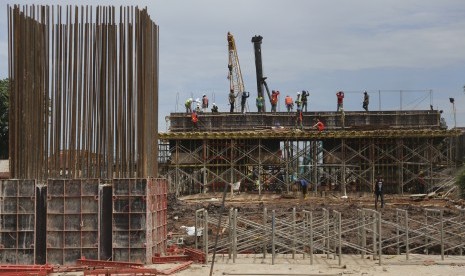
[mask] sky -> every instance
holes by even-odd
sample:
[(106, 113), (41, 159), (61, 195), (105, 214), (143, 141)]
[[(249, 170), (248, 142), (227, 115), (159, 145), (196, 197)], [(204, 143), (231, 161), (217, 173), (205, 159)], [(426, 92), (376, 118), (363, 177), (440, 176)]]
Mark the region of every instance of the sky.
[[(431, 104), (435, 109), (442, 110), (449, 127), (465, 127), (465, 3), (461, 0), (349, 0), (237, 0), (233, 1), (213, 0), (95, 1), (22, 1), (8, 2), (0, 0), (0, 41), (0, 79), (8, 77), (7, 4), (78, 5), (124, 6), (131, 5), (147, 8), (149, 15), (159, 28), (159, 131), (167, 131), (168, 126), (164, 118), (171, 113), (184, 111), (184, 102), (188, 97), (199, 98), (204, 94), (219, 106), (220, 111), (228, 111), (228, 95), (229, 94), (227, 32), (231, 32), (235, 38), (238, 56), (246, 90), (251, 93), (248, 105), (251, 111), (256, 111), (255, 98), (257, 94), (254, 52), (252, 37), (259, 34), (263, 37), (262, 46), (263, 73), (271, 90), (280, 90), (281, 96), (277, 111), (284, 111), (284, 95), (296, 96), (297, 91), (306, 90), (310, 92), (308, 111), (336, 111), (336, 92), (342, 90), (346, 92), (344, 107), (346, 111), (362, 111), (363, 91), (368, 91), (370, 98), (370, 110), (410, 110), (429, 109)], [(449, 98), (455, 98), (452, 105)]]

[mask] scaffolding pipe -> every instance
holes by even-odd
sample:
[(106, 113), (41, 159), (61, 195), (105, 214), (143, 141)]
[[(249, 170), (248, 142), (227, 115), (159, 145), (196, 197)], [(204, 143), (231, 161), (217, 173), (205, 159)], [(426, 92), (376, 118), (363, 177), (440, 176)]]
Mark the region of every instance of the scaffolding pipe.
[(276, 264), (275, 263), (276, 254), (275, 249), (275, 210), (273, 210), (272, 213), (272, 226), (271, 236), (272, 254), (272, 265)]

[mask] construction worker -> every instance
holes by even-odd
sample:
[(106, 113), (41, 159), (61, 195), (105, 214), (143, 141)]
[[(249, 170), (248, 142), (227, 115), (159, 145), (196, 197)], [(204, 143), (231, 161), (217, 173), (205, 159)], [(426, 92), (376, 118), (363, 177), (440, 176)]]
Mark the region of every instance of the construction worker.
[(241, 100), (241, 113), (245, 113), (245, 108), (247, 100), (247, 98), (251, 95), (249, 94), (251, 93), (243, 91), (245, 92), (242, 93)]
[(307, 112), (307, 104), (309, 93), (308, 91), (302, 90), (301, 98), (302, 106), (302, 110), (303, 112), (305, 108), (305, 112)]
[(323, 124), (324, 123), (319, 120), (321, 119), (317, 119), (317, 120), (316, 124), (313, 125), (313, 129), (314, 128), (318, 129), (319, 132), (321, 132), (325, 129), (325, 125)]
[(300, 127), (300, 129), (303, 129), (302, 120), (302, 102), (300, 101), (295, 101), (296, 106), (295, 123), (295, 128)]
[(364, 93), (363, 108), (366, 109), (364, 110), (368, 112), (369, 96), (366, 90), (365, 89)]
[(305, 199), (307, 195), (308, 183), (304, 178), (302, 178), (298, 180), (297, 179), (296, 184), (300, 185), (300, 187), (302, 191), (302, 195), (304, 199)]
[(203, 112), (206, 112), (209, 106), (209, 100), (207, 96), (205, 95), (207, 94), (203, 94), (202, 101), (202, 108)]
[(202, 112), (202, 110), (199, 102), (197, 102), (195, 111), (198, 113)]
[(285, 98), (285, 103), (288, 113), (292, 111), (293, 107), (293, 103), (294, 105), (293, 101), (292, 96), (291, 98), (288, 94)]
[(340, 91), (336, 93), (337, 99), (337, 111), (339, 112), (343, 107), (344, 92), (342, 91)]
[(233, 93), (235, 92), (231, 90), (229, 96), (230, 112), (231, 113), (235, 112), (234, 111), (235, 100), (237, 96)]
[(192, 112), (192, 104), (193, 100), (192, 98), (188, 98), (185, 103), (186, 113), (188, 114)]
[(271, 99), (271, 112), (276, 112), (276, 108), (278, 101), (278, 97), (280, 93), (279, 91), (272, 90)]
[(198, 129), (198, 116), (196, 111), (194, 110), (191, 115), (191, 120), (193, 124), (193, 128), (196, 129)]
[(212, 113), (218, 113), (218, 107), (214, 102), (212, 105), (212, 110), (211, 108)]
[(384, 181), (380, 174), (379, 173), (375, 181), (375, 185), (374, 189), (375, 193), (375, 209), (377, 209), (378, 200), (379, 196), (381, 200), (381, 208), (385, 207), (384, 206), (384, 202), (383, 187)]
[(262, 96), (258, 96), (256, 100), (256, 104), (258, 112), (260, 113), (264, 111), (264, 98)]

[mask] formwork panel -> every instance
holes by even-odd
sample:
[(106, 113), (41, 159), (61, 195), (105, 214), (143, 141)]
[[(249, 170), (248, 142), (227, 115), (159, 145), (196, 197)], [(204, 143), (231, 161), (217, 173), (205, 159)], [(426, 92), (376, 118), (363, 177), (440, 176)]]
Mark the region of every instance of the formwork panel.
[(79, 214), (69, 215), (69, 214), (64, 217), (65, 225), (65, 231), (70, 231), (74, 230), (75, 231), (79, 231), (81, 227), (80, 228), (81, 222), (81, 215)]
[(76, 231), (77, 232), (66, 231), (64, 237), (65, 238), (64, 243), (64, 247), (69, 248), (80, 248), (81, 246), (81, 233)]
[(34, 264), (35, 232), (35, 180), (2, 180), (0, 183), (0, 262), (6, 264)]
[(96, 179), (75, 179), (71, 180), (48, 180), (47, 213), (47, 263), (54, 264), (74, 264), (76, 260), (82, 257), (98, 259), (99, 247), (98, 239), (99, 233), (99, 199), (98, 195), (99, 187), (99, 181)]
[(64, 202), (64, 209), (65, 214), (80, 214), (81, 212), (81, 198), (79, 197), (72, 197), (70, 198), (66, 197), (66, 199)]
[(63, 214), (64, 210), (64, 205), (63, 198), (62, 196), (58, 197), (53, 197), (49, 195), (48, 197), (47, 208), (47, 213), (52, 214)]
[(86, 258), (87, 259), (91, 259), (95, 260), (99, 259), (99, 257), (98, 253), (95, 249), (91, 248), (90, 249), (84, 248), (83, 248), (81, 252), (82, 252), (82, 256)]
[(55, 249), (59, 249), (63, 248), (64, 245), (63, 240), (63, 232), (61, 231), (47, 231), (47, 248)]
[(85, 248), (94, 248), (98, 246), (98, 234), (94, 231), (90, 231), (88, 232), (83, 232), (82, 241), (82, 247)]
[(166, 179), (153, 179), (153, 183), (151, 187), (153, 191), (151, 194), (155, 199), (151, 201), (155, 204), (151, 204), (152, 215), (152, 219), (153, 227), (151, 235), (152, 243), (152, 248), (153, 254), (157, 253), (161, 254), (165, 253), (167, 234), (167, 194), (168, 184)]
[(61, 231), (63, 228), (64, 230), (64, 216), (60, 214), (47, 214), (47, 231)]
[(90, 214), (86, 213), (81, 215), (81, 225), (80, 230), (83, 231), (89, 231), (90, 234), (93, 230), (94, 233), (98, 232), (98, 216), (97, 218), (94, 214)]
[[(166, 235), (163, 237), (159, 236), (166, 233), (166, 219), (166, 213), (162, 212), (166, 209), (166, 182), (161, 183), (163, 186), (161, 190), (156, 189), (161, 180), (147, 179), (114, 179), (113, 185), (113, 261), (124, 261), (150, 263), (152, 254), (164, 252), (164, 248), (159, 247), (159, 243), (166, 243)], [(157, 219), (158, 216), (165, 216), (164, 218)], [(158, 222), (163, 222), (159, 226)], [(156, 213), (161, 210), (160, 214)]]
[(98, 197), (92, 196), (84, 196), (81, 198), (82, 204), (81, 206), (82, 208), (81, 212), (86, 214), (86, 213), (90, 214), (94, 214), (96, 209), (97, 211), (98, 209)]

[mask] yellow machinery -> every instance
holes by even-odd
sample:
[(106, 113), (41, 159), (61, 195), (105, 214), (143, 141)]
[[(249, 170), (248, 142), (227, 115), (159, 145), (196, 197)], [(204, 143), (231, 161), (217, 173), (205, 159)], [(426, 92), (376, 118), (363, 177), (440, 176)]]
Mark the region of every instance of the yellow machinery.
[(245, 90), (239, 60), (236, 49), (235, 40), (232, 34), (228, 31), (227, 38), (228, 43), (229, 61), (228, 65), (229, 73), (228, 78), (230, 82), (230, 89), (229, 93), (233, 92), (236, 97), (235, 106), (235, 110), (238, 110), (240, 107), (240, 101), (242, 94)]

